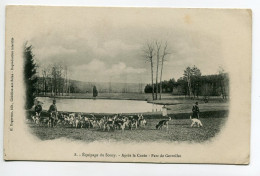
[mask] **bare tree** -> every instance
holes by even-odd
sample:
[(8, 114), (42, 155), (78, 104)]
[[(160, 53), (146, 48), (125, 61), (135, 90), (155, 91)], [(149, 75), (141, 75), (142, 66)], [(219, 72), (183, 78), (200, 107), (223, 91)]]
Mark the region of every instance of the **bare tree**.
[[(48, 66), (40, 65), (36, 68), (41, 68), (36, 70), (39, 78), (40, 78), (37, 82), (36, 85), (37, 90), (43, 92), (43, 95), (47, 95), (49, 93), (52, 95), (50, 96), (63, 95), (68, 95), (70, 92), (70, 85), (69, 74), (70, 72), (68, 66), (65, 64), (59, 64), (55, 63), (53, 64), (49, 64)], [(41, 73), (41, 77), (39, 75), (40, 71)]]
[(225, 84), (225, 71), (223, 67), (219, 66), (219, 70), (218, 71), (220, 78), (219, 83), (220, 81), (220, 85), (222, 97), (224, 99), (226, 99), (226, 95)]
[(157, 101), (158, 97), (159, 86), (158, 83), (158, 73), (160, 60), (160, 56), (161, 42), (156, 41), (155, 43), (156, 45), (156, 52), (157, 60), (156, 65), (157, 63), (156, 68), (156, 94), (155, 98)]
[(200, 75), (201, 77), (201, 73), (200, 69), (198, 69), (195, 65), (191, 68), (192, 67), (187, 67), (184, 71), (184, 79), (186, 80), (188, 84), (188, 88), (189, 98), (191, 98), (193, 94), (193, 98), (195, 98), (197, 92), (197, 98), (198, 96), (198, 92), (199, 86), (197, 82), (196, 84), (196, 80), (199, 80)]
[(65, 94), (66, 96), (68, 92), (68, 80), (67, 73), (68, 69), (66, 64), (64, 67), (64, 82), (63, 91)]
[(190, 67), (187, 67), (185, 71), (184, 69), (184, 76), (188, 84), (188, 88), (189, 98), (190, 98), (192, 94), (191, 87), (191, 73), (192, 75), (191, 71), (192, 72)]
[(165, 59), (166, 55), (170, 54), (170, 52), (169, 54), (167, 50), (168, 44), (166, 40), (163, 51), (161, 58), (161, 67), (160, 82), (160, 95), (159, 99), (161, 100), (162, 88), (162, 79), (163, 69), (163, 65), (166, 60)]
[(66, 91), (67, 89), (67, 95), (70, 95), (71, 89), (71, 84), (70, 75), (71, 71), (69, 67), (66, 66), (66, 81), (67, 79), (66, 83), (67, 81), (67, 86)]
[(59, 85), (60, 79), (59, 81), (60, 75), (60, 69), (58, 64), (54, 64), (52, 67), (52, 72), (51, 70), (52, 78), (52, 82), (53, 88), (52, 90), (54, 94), (54, 96), (59, 94), (60, 90), (60, 83)]
[(64, 82), (63, 79), (64, 81), (63, 76), (63, 66), (61, 65), (59, 65), (57, 71), (58, 80), (57, 78), (58, 84), (58, 91), (59, 95), (62, 95), (63, 97), (63, 84)]
[(46, 95), (47, 89), (47, 69), (48, 68), (44, 67), (42, 69), (42, 76), (43, 82), (42, 80), (43, 87), (44, 95)]
[(147, 43), (144, 49), (143, 48), (144, 56), (145, 57), (147, 62), (150, 62), (151, 66), (151, 74), (152, 90), (152, 96), (153, 100), (155, 99), (154, 94), (154, 84), (153, 80), (154, 82), (153, 73), (153, 58), (155, 54), (154, 47), (153, 43), (151, 42), (152, 43), (147, 42)]

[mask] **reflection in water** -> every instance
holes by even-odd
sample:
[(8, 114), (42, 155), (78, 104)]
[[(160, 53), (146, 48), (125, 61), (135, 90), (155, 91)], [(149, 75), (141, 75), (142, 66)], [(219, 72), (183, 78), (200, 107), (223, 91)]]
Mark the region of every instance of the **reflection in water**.
[[(95, 113), (133, 113), (150, 112), (154, 112), (161, 111), (162, 109), (162, 105), (151, 104), (146, 102), (147, 101), (126, 100), (119, 100), (97, 99), (96, 100), (90, 99), (62, 99), (56, 98), (56, 103), (58, 111), (78, 112)], [(52, 104), (52, 102), (53, 98), (43, 97), (38, 97), (38, 100), (44, 103), (43, 108), (44, 110), (48, 110), (50, 105)]]

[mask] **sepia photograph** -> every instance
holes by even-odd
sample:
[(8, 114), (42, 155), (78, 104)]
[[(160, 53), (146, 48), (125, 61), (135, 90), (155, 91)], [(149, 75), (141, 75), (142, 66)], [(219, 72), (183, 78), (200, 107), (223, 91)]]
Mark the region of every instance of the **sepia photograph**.
[(202, 31), (193, 31), (184, 27), (192, 25), (192, 17), (187, 14), (183, 16), (182, 23), (173, 25), (170, 19), (163, 27), (156, 26), (152, 28), (141, 22), (135, 24), (123, 20), (117, 21), (113, 17), (103, 24), (96, 19), (91, 26), (87, 21), (77, 26), (80, 31), (73, 27), (66, 33), (62, 33), (64, 29), (54, 29), (46, 34), (36, 35), (26, 42), (24, 46), (24, 77), (26, 89), (26, 101), (25, 109), (27, 113), (27, 123), (33, 133), (42, 140), (61, 138), (69, 138), (89, 142), (101, 140), (124, 141), (129, 142), (134, 141), (138, 142), (147, 141), (186, 141), (203, 142), (215, 137), (223, 126), (228, 115), (229, 103), (229, 78), (222, 53), (221, 42), (216, 34), (206, 34)]
[[(184, 163), (224, 163), (245, 164), (249, 163), (251, 67), (251, 11), (246, 9), (185, 9), (163, 8), (118, 8), (86, 7), (7, 6), (6, 27), (6, 76), (5, 121), (5, 159), (26, 160), (37, 160), (135, 162)], [(22, 154), (14, 145), (20, 143), (21, 138), (32, 144), (23, 151), (30, 152), (30, 148), (41, 148), (50, 154), (32, 152), (28, 155)], [(61, 152), (69, 149), (73, 149), (61, 156)], [(225, 149), (235, 153), (229, 155)], [(55, 146), (61, 149), (57, 154)], [(239, 127), (239, 132), (233, 131)], [(241, 136), (240, 140), (234, 138)]]

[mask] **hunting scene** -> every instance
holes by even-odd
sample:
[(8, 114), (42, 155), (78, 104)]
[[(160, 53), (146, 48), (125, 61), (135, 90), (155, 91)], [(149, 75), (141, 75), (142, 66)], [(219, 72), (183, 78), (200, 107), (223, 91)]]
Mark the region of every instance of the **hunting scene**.
[[(228, 117), (230, 96), (229, 89), (230, 82), (228, 68), (225, 67), (225, 58), (223, 52), (223, 42), (217, 31), (202, 28), (196, 21), (200, 16), (191, 16), (187, 14), (182, 14), (170, 19), (162, 19), (163, 14), (156, 13), (152, 16), (153, 20), (147, 21), (144, 14), (135, 14), (136, 18), (126, 16), (117, 16), (111, 12), (106, 15), (97, 15), (95, 19), (86, 17), (77, 19), (77, 23), (71, 18), (63, 19), (64, 23), (53, 23), (51, 30), (43, 27), (40, 34), (27, 39), (23, 47), (25, 96), (26, 122), (32, 134), (36, 135), (40, 140), (51, 140), (63, 138), (88, 142), (98, 141), (119, 142), (202, 142), (213, 140), (220, 132)], [(67, 24), (71, 24), (68, 30)]]

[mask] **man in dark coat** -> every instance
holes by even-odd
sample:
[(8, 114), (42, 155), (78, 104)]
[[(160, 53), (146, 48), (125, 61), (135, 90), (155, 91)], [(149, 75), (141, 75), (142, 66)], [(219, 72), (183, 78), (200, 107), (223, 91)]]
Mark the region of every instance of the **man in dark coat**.
[(42, 111), (42, 107), (40, 103), (40, 101), (37, 101), (36, 105), (35, 106), (35, 115), (40, 117), (40, 115)]
[(50, 107), (48, 111), (50, 115), (51, 125), (53, 126), (56, 124), (54, 124), (57, 119), (57, 113), (56, 100), (53, 100), (53, 103)]
[(199, 112), (200, 112), (198, 105), (198, 102), (196, 102), (192, 109), (193, 114), (192, 117), (193, 118), (197, 118), (198, 120), (199, 116)]

